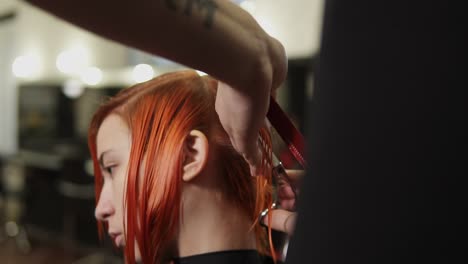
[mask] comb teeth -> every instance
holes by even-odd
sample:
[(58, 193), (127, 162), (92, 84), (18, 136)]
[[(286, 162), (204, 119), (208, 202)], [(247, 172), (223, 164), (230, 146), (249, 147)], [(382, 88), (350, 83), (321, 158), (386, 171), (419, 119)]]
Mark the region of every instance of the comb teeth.
[[(275, 160), (279, 162), (277, 158), (275, 156), (272, 151), (272, 148), (264, 141), (262, 137), (259, 137), (258, 140), (259, 145), (261, 150), (262, 150), (262, 159), (266, 164), (267, 166), (271, 167), (278, 164), (275, 161)], [(272, 156), (271, 160), (267, 157), (264, 156), (269, 155), (271, 154)]]
[(273, 97), (270, 97), (270, 106), (268, 110), (267, 116), (269, 123), (274, 127), (278, 134), (286, 144), (291, 153), (294, 157), (301, 165), (305, 169), (307, 168), (307, 164), (304, 155), (304, 139), (302, 135), (292, 123), (291, 121), (278, 104)]

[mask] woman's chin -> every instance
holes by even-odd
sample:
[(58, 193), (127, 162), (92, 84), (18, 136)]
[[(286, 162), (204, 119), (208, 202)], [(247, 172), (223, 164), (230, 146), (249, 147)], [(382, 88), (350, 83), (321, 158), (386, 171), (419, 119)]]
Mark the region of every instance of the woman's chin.
[(135, 260), (136, 262), (140, 262), (141, 260), (141, 254), (139, 250), (137, 245), (135, 245)]

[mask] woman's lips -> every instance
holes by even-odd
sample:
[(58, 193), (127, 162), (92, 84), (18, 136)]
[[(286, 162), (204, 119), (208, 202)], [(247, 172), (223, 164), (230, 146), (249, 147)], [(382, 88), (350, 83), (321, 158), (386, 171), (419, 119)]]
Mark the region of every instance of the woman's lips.
[(114, 239), (114, 242), (117, 247), (123, 247), (124, 245), (123, 237), (122, 234), (117, 235)]
[(123, 233), (110, 232), (109, 235), (113, 241), (115, 245), (115, 246), (119, 247), (123, 247), (125, 244), (124, 238), (122, 234)]

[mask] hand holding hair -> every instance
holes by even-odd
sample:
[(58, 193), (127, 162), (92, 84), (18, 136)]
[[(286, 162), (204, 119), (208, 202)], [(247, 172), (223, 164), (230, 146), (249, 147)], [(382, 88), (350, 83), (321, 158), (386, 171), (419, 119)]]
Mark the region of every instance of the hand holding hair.
[(257, 168), (261, 160), (261, 155), (258, 144), (258, 134), (261, 127), (265, 125), (266, 116), (269, 106), (270, 95), (276, 93), (277, 88), (284, 82), (287, 72), (287, 61), (284, 47), (275, 39), (269, 36), (268, 45), (268, 55), (262, 60), (262, 64), (258, 66), (260, 70), (258, 75), (248, 87), (233, 87), (223, 82), (219, 82), (215, 105), (216, 111), (223, 126), (230, 138), (233, 146), (245, 159), (250, 166), (251, 174), (253, 176), (257, 175)]
[[(297, 216), (297, 213), (294, 211), (296, 207), (296, 197), (294, 193), (289, 185), (282, 185), (278, 190), (279, 208), (271, 211), (272, 217), (271, 228), (278, 231), (283, 232), (291, 236), (293, 235)], [(286, 170), (289, 178), (297, 187), (305, 173), (305, 171), (301, 170)], [(268, 217), (262, 217), (263, 224), (268, 225)]]

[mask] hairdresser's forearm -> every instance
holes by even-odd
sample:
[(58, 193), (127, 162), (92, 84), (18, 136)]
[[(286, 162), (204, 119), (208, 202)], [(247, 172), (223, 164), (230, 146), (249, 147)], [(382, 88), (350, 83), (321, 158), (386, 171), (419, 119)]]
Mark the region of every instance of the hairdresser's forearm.
[(271, 86), (272, 70), (267, 67), (271, 67), (271, 40), (250, 15), (237, 6), (225, 0), (81, 0), (26, 0), (62, 18), (83, 28), (113, 40), (151, 53), (156, 54), (208, 73), (222, 80), (239, 89), (251, 88), (257, 85)]

